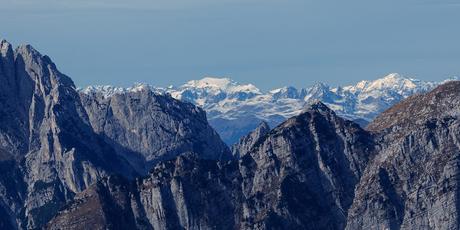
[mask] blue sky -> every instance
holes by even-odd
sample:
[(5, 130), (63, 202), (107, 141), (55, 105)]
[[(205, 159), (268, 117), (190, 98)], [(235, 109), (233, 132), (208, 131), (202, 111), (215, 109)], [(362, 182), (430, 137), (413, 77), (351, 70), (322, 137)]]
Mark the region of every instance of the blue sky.
[(302, 87), (320, 81), (333, 85), (353, 83), (362, 79), (375, 79), (393, 71), (425, 80), (438, 80), (460, 75), (460, 0), (388, 0), (384, 1), (366, 0), (353, 1), (321, 0), (134, 0), (127, 1), (115, 0), (0, 0), (0, 36), (15, 44), (29, 43), (42, 52), (51, 56), (62, 72), (72, 77), (78, 86), (93, 84), (111, 84), (119, 86), (128, 86), (135, 82), (144, 82), (160, 86), (175, 85), (205, 76), (227, 76), (241, 82), (253, 83), (263, 89), (286, 85)]

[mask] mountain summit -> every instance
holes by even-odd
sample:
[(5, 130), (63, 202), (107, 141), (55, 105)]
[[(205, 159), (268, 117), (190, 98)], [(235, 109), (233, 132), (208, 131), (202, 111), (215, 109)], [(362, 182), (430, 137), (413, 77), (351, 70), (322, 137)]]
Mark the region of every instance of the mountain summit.
[[(208, 78), (187, 83), (184, 87), (161, 89), (141, 84), (128, 89), (112, 87), (94, 87), (78, 91), (70, 78), (59, 71), (51, 59), (27, 44), (14, 49), (7, 41), (0, 41), (0, 229), (306, 229), (457, 229), (460, 222), (458, 201), (460, 166), (460, 82), (452, 81), (442, 84), (418, 81), (393, 74), (375, 81), (363, 81), (354, 86), (332, 88), (320, 83), (305, 89), (286, 87), (264, 93), (250, 85), (241, 85), (228, 79)], [(281, 112), (279, 125), (273, 126), (263, 121), (251, 132), (239, 140), (230, 151), (210, 125), (205, 111), (194, 104), (173, 98), (174, 93), (199, 100), (217, 124), (226, 124), (229, 133), (254, 122)], [(344, 117), (373, 113), (394, 103), (364, 128)], [(285, 120), (287, 112), (298, 114)], [(228, 125), (227, 119), (242, 126)], [(256, 120), (247, 120), (247, 115), (253, 115)], [(351, 109), (347, 116), (344, 109)]]
[[(177, 99), (193, 103), (203, 108), (207, 113), (209, 122), (216, 130), (225, 142), (230, 145), (236, 143), (239, 139), (253, 130), (263, 121), (274, 127), (290, 117), (297, 115), (309, 104), (313, 101), (319, 100), (332, 109), (340, 116), (350, 120), (354, 120), (364, 126), (371, 121), (380, 113), (394, 104), (411, 95), (426, 92), (443, 82), (429, 82), (405, 77), (395, 73), (393, 73), (373, 81), (361, 81), (354, 85), (334, 87), (319, 82), (308, 88), (283, 87), (265, 92), (250, 84), (241, 84), (228, 78), (206, 77), (200, 80), (194, 80), (177, 87), (162, 88), (148, 87), (158, 92), (168, 93)], [(113, 89), (105, 94), (124, 90), (120, 88), (106, 87), (98, 87), (101, 91)], [(82, 91), (98, 90), (96, 88), (90, 87)]]
[(71, 79), (59, 71), (49, 57), (41, 54), (30, 45), (22, 45), (14, 50), (11, 44), (3, 40), (0, 43), (0, 209), (0, 229), (40, 229), (65, 203), (73, 198), (75, 194), (84, 190), (104, 177), (116, 175), (129, 179), (145, 174), (159, 161), (175, 158), (179, 155), (193, 153), (201, 159), (231, 159), (231, 152), (208, 123), (205, 112), (191, 103), (179, 101), (167, 95), (155, 94), (151, 89), (140, 86), (127, 92), (114, 93), (109, 97), (100, 94), (97, 90), (79, 93)]
[(185, 154), (159, 164), (144, 178), (131, 182), (114, 177), (105, 178), (77, 195), (46, 225), (48, 229), (78, 229), (87, 226), (114, 229), (116, 225), (121, 228), (152, 229), (382, 229), (457, 229), (459, 221), (458, 195), (460, 190), (459, 181), (460, 170), (459, 93), (460, 83), (456, 81), (443, 84), (430, 92), (411, 96), (384, 112), (368, 126), (372, 129), (365, 130), (355, 123), (340, 117), (324, 103), (317, 101), (308, 104), (299, 115), (290, 118), (271, 130), (267, 123), (262, 123), (251, 133), (240, 140), (232, 152), (240, 158), (229, 161), (222, 161), (198, 159), (194, 154)]
[[(332, 109), (340, 116), (350, 120), (356, 120), (364, 124), (370, 122), (381, 112), (410, 95), (427, 92), (443, 82), (430, 82), (404, 77), (395, 73), (393, 73), (373, 81), (362, 81), (354, 85), (335, 87), (331, 87), (323, 83), (319, 83), (307, 88), (284, 87), (264, 92), (250, 84), (239, 84), (228, 79), (205, 78), (198, 81), (192, 81), (182, 86), (175, 88), (173, 87), (167, 90), (173, 97), (191, 102), (200, 106), (207, 111), (209, 121), (227, 144), (232, 144), (255, 128), (263, 121), (274, 127), (288, 118), (297, 115), (309, 104), (313, 101), (319, 100)], [(214, 87), (202, 87), (208, 85)]]

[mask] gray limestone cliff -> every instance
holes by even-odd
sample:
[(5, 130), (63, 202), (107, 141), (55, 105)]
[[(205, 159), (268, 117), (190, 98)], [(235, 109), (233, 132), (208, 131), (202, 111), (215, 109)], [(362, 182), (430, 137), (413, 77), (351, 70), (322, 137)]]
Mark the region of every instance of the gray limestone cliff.
[[(225, 161), (203, 160), (190, 153), (160, 164), (145, 178), (132, 182), (122, 182), (114, 191), (127, 193), (122, 197), (131, 197), (128, 205), (114, 193), (105, 193), (89, 190), (93, 197), (110, 196), (108, 203), (83, 196), (73, 201), (56, 216), (47, 226), (52, 229), (68, 228), (80, 230), (89, 219), (79, 214), (87, 207), (96, 207), (90, 210), (101, 214), (101, 219), (95, 227), (116, 229), (117, 215), (110, 214), (110, 210), (98, 207), (119, 207), (118, 213), (128, 216), (131, 224), (139, 229), (459, 229), (458, 209), (460, 136), (458, 117), (459, 113), (460, 82), (449, 82), (428, 93), (411, 97), (386, 111), (364, 130), (359, 125), (336, 116), (334, 112), (319, 102), (312, 105), (301, 114), (288, 120), (272, 130), (265, 132), (254, 131), (241, 141), (243, 152), (238, 160)], [(105, 191), (113, 185), (105, 185)]]
[(238, 173), (234, 163), (219, 163), (214, 160), (205, 160), (198, 158), (195, 154), (189, 153), (180, 156), (173, 160), (160, 163), (156, 166), (147, 177), (131, 182), (118, 177), (110, 177), (103, 180), (76, 196), (75, 200), (71, 202), (47, 225), (46, 229), (85, 229), (88, 225), (94, 229), (226, 229), (236, 229), (237, 224), (241, 222), (239, 218), (241, 199), (239, 189)]
[(11, 174), (12, 178), (4, 178), (1, 187), (3, 205), (9, 214), (8, 226), (26, 228), (34, 228), (42, 225), (53, 216), (57, 209), (72, 198), (74, 194), (83, 190), (100, 179), (113, 173), (119, 173), (132, 178), (137, 175), (130, 165), (124, 159), (112, 156), (113, 149), (105, 143), (98, 135), (93, 132), (72, 80), (58, 71), (56, 67), (47, 56), (43, 56), (29, 45), (21, 45), (14, 51), (9, 43), (2, 41), (1, 46), (2, 55), (0, 77), (0, 83), (2, 87), (0, 101), (1, 106), (0, 145), (1, 162), (11, 169), (6, 173)]
[(355, 186), (359, 181), (368, 162), (374, 155), (374, 143), (370, 135), (356, 124), (341, 118), (323, 104), (319, 102), (312, 105), (300, 115), (289, 119), (271, 131), (255, 144), (251, 151), (241, 158), (240, 169), (243, 178), (242, 191), (249, 205), (244, 208), (244, 217), (247, 221), (246, 229), (341, 229), (346, 225), (347, 211), (353, 200)]
[[(353, 190), (373, 152), (373, 143), (368, 134), (357, 125), (337, 117), (335, 113), (319, 102), (302, 114), (287, 121), (258, 140), (247, 154), (243, 155), (240, 160), (224, 161), (206, 160), (200, 159), (193, 153), (182, 155), (175, 159), (158, 164), (147, 177), (135, 182), (110, 185), (103, 184), (103, 189), (93, 188), (80, 195), (57, 215), (48, 225), (49, 229), (80, 229), (88, 223), (96, 223), (97, 228), (111, 228), (119, 220), (118, 215), (111, 215), (110, 210), (103, 207), (119, 207), (118, 213), (126, 213), (133, 225), (140, 229), (288, 229), (344, 228), (348, 209), (352, 202)], [(123, 191), (122, 197), (131, 197), (128, 203), (116, 197), (119, 190)], [(99, 213), (100, 217), (97, 221), (89, 217), (97, 216), (91, 213)], [(123, 189), (109, 189), (116, 186)], [(82, 216), (86, 209), (89, 213)], [(117, 192), (101, 192), (109, 190)]]
[(143, 88), (135, 91), (125, 92), (108, 96), (99, 92), (85, 93), (80, 93), (85, 108), (88, 114), (90, 123), (95, 132), (99, 134), (116, 149), (117, 153), (127, 158), (136, 169), (142, 174), (146, 174), (156, 162), (171, 159), (185, 152), (192, 152), (199, 153), (202, 159), (231, 159), (232, 157), (229, 149), (207, 122), (206, 114), (203, 110), (190, 103), (178, 101), (167, 95), (160, 95)]
[(347, 229), (456, 229), (460, 227), (459, 218), (460, 204), (459, 200), (460, 146), (460, 81), (446, 83), (438, 87), (429, 93), (413, 96), (386, 111), (368, 126), (369, 130), (379, 134), (379, 154), (372, 163), (368, 166), (364, 175), (356, 189), (357, 194), (349, 213), (348, 218)]
[[(125, 121), (133, 125), (120, 129), (116, 124), (119, 120), (90, 112), (88, 102), (94, 99), (82, 98), (71, 79), (60, 72), (50, 58), (41, 54), (29, 45), (22, 45), (15, 49), (3, 39), (0, 43), (0, 177), (0, 227), (10, 229), (30, 229), (39, 228), (49, 221), (64, 204), (73, 199), (74, 195), (81, 192), (103, 178), (113, 175), (119, 175), (128, 179), (135, 179), (156, 161), (194, 150), (204, 158), (220, 159), (231, 156), (230, 152), (207, 123), (204, 112), (192, 105), (179, 102), (171, 98), (144, 94), (128, 95), (118, 104), (112, 101), (109, 107), (114, 111), (117, 105), (125, 108), (119, 108), (130, 120)], [(148, 161), (144, 161), (143, 156), (139, 164), (133, 164), (132, 152), (144, 154)], [(146, 135), (132, 138), (130, 127)], [(95, 119), (105, 119), (106, 126), (99, 127)], [(142, 111), (144, 117), (134, 111)], [(147, 148), (152, 152), (141, 152)], [(159, 132), (149, 132), (152, 128)], [(146, 104), (136, 103), (143, 100)], [(114, 126), (106, 125), (113, 122)]]
[(321, 102), (310, 104), (300, 115), (292, 117), (271, 130), (265, 122), (243, 138), (229, 150), (206, 121), (206, 114), (196, 106), (142, 89), (108, 95), (78, 91), (70, 78), (59, 72), (49, 57), (44, 56), (28, 45), (19, 46), (15, 51), (7, 41), (0, 41), (0, 229), (143, 229), (458, 229), (460, 225), (459, 217), (460, 129), (460, 81), (450, 81), (427, 93), (412, 96), (385, 111), (364, 129), (354, 122), (343, 119)]
[(258, 127), (243, 137), (236, 143), (232, 146), (231, 151), (232, 149), (232, 155), (237, 158), (239, 158), (249, 152), (254, 145), (255, 144), (270, 131), (270, 129), (269, 125), (265, 122), (261, 122)]

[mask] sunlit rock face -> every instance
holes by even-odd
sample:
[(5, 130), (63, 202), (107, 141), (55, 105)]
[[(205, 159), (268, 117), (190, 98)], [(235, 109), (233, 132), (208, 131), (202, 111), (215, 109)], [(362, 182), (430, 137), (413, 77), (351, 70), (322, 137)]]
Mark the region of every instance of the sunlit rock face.
[(142, 174), (146, 174), (154, 164), (162, 160), (171, 159), (185, 152), (192, 152), (199, 153), (202, 159), (231, 159), (231, 154), (229, 149), (214, 130), (208, 123), (205, 112), (191, 103), (178, 101), (167, 95), (161, 95), (141, 85), (136, 88), (108, 95), (100, 91), (84, 92), (80, 93), (84, 107), (87, 111), (90, 123), (95, 132), (104, 137), (106, 141), (114, 147), (118, 154), (128, 159), (133, 166)]
[[(326, 90), (327, 86), (319, 84), (310, 90), (298, 91), (288, 88), (271, 92), (276, 99), (302, 97), (305, 102), (293, 116), (273, 125), (266, 122), (259, 123), (229, 149), (210, 126), (204, 110), (190, 103), (178, 100), (173, 88), (161, 90), (143, 85), (128, 89), (112, 88), (92, 88), (77, 90), (70, 78), (59, 72), (52, 60), (26, 44), (15, 49), (6, 41), (0, 41), (0, 229), (7, 229), (97, 229), (423, 229), (457, 229), (459, 224), (458, 214), (460, 134), (460, 81), (449, 81), (426, 93), (409, 96), (405, 89), (417, 89), (419, 82), (392, 75), (374, 82), (362, 82), (352, 88)], [(360, 91), (359, 95), (370, 95), (382, 88), (395, 90), (405, 99), (381, 113), (364, 129), (354, 121), (346, 120), (332, 101), (340, 98), (327, 92)], [(217, 88), (224, 88), (233, 94), (215, 94), (214, 101), (224, 98), (245, 101), (264, 95), (251, 85), (241, 86), (228, 80), (207, 79), (193, 82), (188, 86), (202, 88), (204, 93)], [(325, 102), (305, 98), (306, 92), (310, 95), (320, 95)], [(366, 103), (382, 102), (368, 97), (363, 97)]]
[[(131, 183), (126, 182), (110, 184), (106, 181), (101, 184), (102, 188), (94, 187), (86, 191), (59, 213), (48, 225), (49, 229), (74, 228), (89, 223), (93, 223), (92, 214), (86, 214), (82, 225), (75, 225), (75, 220), (80, 218), (81, 213), (91, 207), (96, 208), (91, 213), (103, 213), (98, 227), (114, 226), (120, 218), (110, 214), (111, 210), (97, 207), (114, 207), (122, 203), (119, 213), (127, 213), (138, 228), (169, 229), (230, 229), (309, 228), (313, 226), (321, 228), (344, 228), (346, 224), (346, 211), (352, 203), (355, 186), (358, 182), (367, 163), (372, 158), (374, 151), (374, 144), (371, 136), (357, 125), (341, 118), (323, 104), (317, 102), (301, 114), (290, 119), (271, 131), (266, 130), (266, 124), (262, 124), (254, 133), (257, 140), (241, 149), (240, 160), (224, 161), (206, 160), (200, 159), (193, 153), (183, 155), (173, 160), (161, 163), (152, 170), (148, 177)], [(131, 197), (130, 202), (121, 201), (115, 197)], [(121, 190), (124, 195), (116, 195)], [(107, 195), (110, 198), (99, 198)], [(261, 132), (265, 135), (255, 135)]]
[(86, 95), (82, 97), (75, 87), (71, 79), (60, 72), (50, 58), (41, 54), (29, 45), (22, 45), (14, 50), (10, 44), (3, 40), (0, 44), (0, 167), (2, 174), (0, 178), (0, 226), (7, 228), (39, 228), (49, 221), (64, 204), (73, 199), (74, 195), (84, 190), (102, 178), (116, 174), (131, 179), (146, 173), (157, 161), (167, 159), (192, 151), (207, 159), (231, 159), (230, 151), (207, 122), (205, 113), (194, 105), (180, 102), (170, 97), (140, 91), (130, 95), (118, 96), (112, 100)]
[[(460, 153), (459, 110), (459, 82), (449, 82), (426, 94), (410, 97), (383, 113), (365, 130), (355, 123), (343, 119), (321, 102), (313, 103), (300, 114), (267, 131), (267, 124), (262, 124), (232, 148), (239, 153), (239, 159), (228, 161), (203, 160), (193, 153), (181, 155), (175, 159), (158, 164), (147, 177), (132, 182), (109, 179), (104, 180), (96, 186), (80, 194), (47, 225), (50, 229), (69, 228), (78, 228), (87, 223), (93, 223), (92, 216), (103, 215), (96, 226), (103, 228), (115, 226), (122, 217), (140, 229), (355, 229), (455, 229), (458, 224), (457, 196), (458, 192), (458, 157)], [(103, 207), (117, 207), (116, 215)], [(87, 207), (96, 207), (86, 214)], [(84, 224), (79, 225), (77, 219)]]
[(394, 106), (380, 115), (369, 125), (368, 129), (379, 135), (379, 153), (375, 159), (368, 167), (356, 189), (357, 193), (348, 215), (347, 229), (371, 229), (375, 228), (402, 229), (457, 229), (459, 223), (458, 210), (460, 135), (460, 124), (459, 120), (460, 110), (460, 82), (454, 81), (440, 86), (426, 94), (413, 96)]

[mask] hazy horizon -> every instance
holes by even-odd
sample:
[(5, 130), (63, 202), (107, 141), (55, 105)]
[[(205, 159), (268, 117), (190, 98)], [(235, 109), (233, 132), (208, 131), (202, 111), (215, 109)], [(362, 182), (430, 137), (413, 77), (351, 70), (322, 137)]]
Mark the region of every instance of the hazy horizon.
[(2, 25), (0, 36), (16, 46), (23, 43), (31, 44), (42, 53), (50, 56), (62, 72), (72, 77), (77, 86), (100, 85), (130, 86), (137, 81), (157, 86), (180, 85), (190, 80), (200, 79), (205, 76), (228, 77), (242, 83), (251, 83), (264, 90), (290, 85), (297, 87), (305, 87), (321, 81), (332, 86), (352, 84), (362, 80), (373, 80), (394, 72), (410, 77), (428, 81), (438, 81), (459, 75), (460, 57), (460, 32), (458, 28), (460, 4), (456, 1), (353, 1), (349, 2), (331, 1), (316, 2), (295, 0), (283, 1), (239, 0), (214, 2), (209, 0), (185, 1), (154, 1), (138, 0), (129, 2), (100, 0), (96, 1), (68, 1), (46, 0), (38, 2), (27, 0), (1, 0), (0, 18)]

